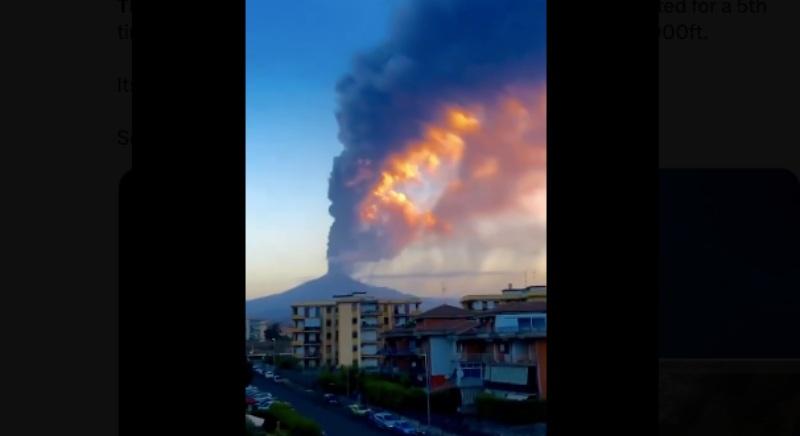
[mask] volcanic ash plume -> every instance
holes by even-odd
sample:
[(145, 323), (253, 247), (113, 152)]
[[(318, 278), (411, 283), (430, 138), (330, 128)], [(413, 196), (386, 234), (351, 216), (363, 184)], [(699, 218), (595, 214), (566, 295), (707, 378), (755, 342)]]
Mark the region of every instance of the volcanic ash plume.
[(545, 2), (541, 0), (418, 0), (399, 14), (388, 42), (356, 59), (353, 71), (341, 80), (337, 88), (340, 106), (337, 114), (344, 151), (335, 159), (329, 186), (330, 212), (334, 219), (329, 235), (328, 256), (330, 272), (352, 273), (358, 264), (394, 258), (410, 244), (429, 234), (448, 238), (459, 234), (472, 219), (525, 210), (526, 198), (544, 189), (545, 147)]

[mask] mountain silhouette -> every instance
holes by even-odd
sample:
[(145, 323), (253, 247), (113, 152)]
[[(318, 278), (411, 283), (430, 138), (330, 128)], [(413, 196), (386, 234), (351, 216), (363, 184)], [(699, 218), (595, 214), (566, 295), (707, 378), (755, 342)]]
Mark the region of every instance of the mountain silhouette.
[(412, 294), (405, 293), (386, 287), (373, 286), (356, 280), (343, 273), (330, 272), (322, 276), (299, 285), (283, 292), (246, 301), (246, 316), (250, 319), (262, 319), (277, 322), (287, 322), (291, 317), (291, 304), (307, 301), (331, 300), (334, 295), (352, 292), (366, 292), (368, 296), (391, 299), (414, 298), (422, 298), (422, 309), (426, 310), (441, 304), (449, 304), (459, 306), (458, 300), (453, 298), (432, 298), (418, 297)]

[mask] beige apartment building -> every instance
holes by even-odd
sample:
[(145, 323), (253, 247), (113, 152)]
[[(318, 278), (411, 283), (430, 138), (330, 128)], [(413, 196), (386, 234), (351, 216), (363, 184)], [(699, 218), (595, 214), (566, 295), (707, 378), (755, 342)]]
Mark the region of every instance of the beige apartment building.
[(383, 348), (383, 332), (406, 325), (419, 311), (421, 300), (414, 298), (399, 300), (378, 299), (361, 292), (354, 292), (349, 294), (335, 295), (332, 300), (302, 302), (292, 305), (292, 318), (293, 322), (292, 339), (293, 355), (302, 360), (304, 368), (315, 368), (323, 366), (351, 366), (356, 364), (362, 369), (379, 369), (380, 363), (379, 351)]
[(510, 283), (509, 288), (502, 290), (500, 294), (480, 294), (466, 295), (462, 297), (461, 302), (463, 309), (471, 311), (485, 311), (494, 310), (498, 305), (513, 302), (546, 302), (547, 296), (547, 290), (546, 286), (542, 285), (529, 286), (524, 288), (513, 288)]

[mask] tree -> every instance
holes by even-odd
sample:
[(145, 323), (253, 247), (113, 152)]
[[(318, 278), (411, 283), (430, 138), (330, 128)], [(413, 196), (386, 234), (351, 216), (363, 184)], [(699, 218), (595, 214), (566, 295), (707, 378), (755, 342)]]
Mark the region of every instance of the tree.
[(291, 339), (287, 336), (281, 335), (280, 328), (280, 323), (274, 323), (270, 325), (264, 332), (264, 336), (267, 341), (271, 341), (272, 339), (279, 340), (286, 340)]

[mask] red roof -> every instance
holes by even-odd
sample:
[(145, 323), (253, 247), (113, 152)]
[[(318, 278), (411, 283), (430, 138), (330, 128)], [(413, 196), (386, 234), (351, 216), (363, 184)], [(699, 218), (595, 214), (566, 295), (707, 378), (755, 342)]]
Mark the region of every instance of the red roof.
[(418, 326), (414, 329), (415, 333), (428, 333), (432, 332), (453, 333), (461, 333), (461, 332), (472, 328), (478, 325), (477, 321), (465, 319), (453, 319), (451, 320), (444, 320), (438, 323), (434, 326), (428, 327)]

